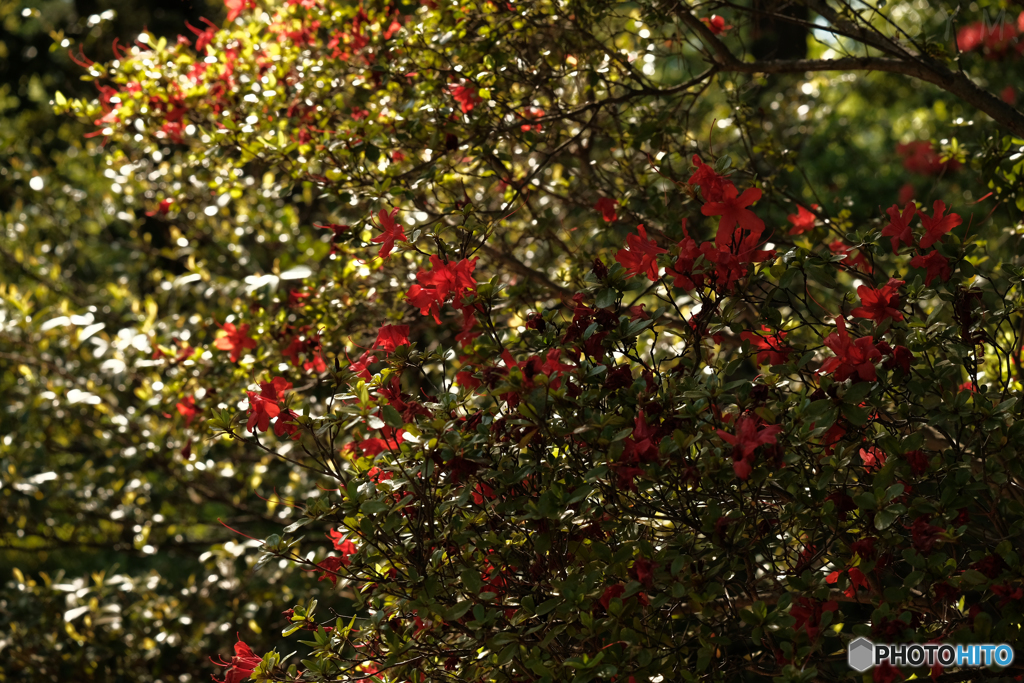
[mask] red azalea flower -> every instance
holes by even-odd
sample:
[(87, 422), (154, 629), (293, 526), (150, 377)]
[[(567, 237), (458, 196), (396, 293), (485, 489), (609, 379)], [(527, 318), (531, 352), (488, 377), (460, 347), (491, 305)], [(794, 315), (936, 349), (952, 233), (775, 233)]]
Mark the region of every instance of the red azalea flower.
[(733, 446), (733, 465), (736, 476), (744, 481), (748, 478), (752, 470), (753, 453), (758, 446), (777, 443), (776, 435), (782, 431), (782, 425), (771, 425), (760, 429), (760, 419), (745, 414), (737, 419), (734, 428), (736, 434), (731, 434), (721, 429), (716, 430), (719, 436), (727, 443)]
[(657, 255), (667, 253), (667, 249), (659, 247), (654, 239), (648, 239), (646, 231), (643, 225), (639, 225), (637, 229), (638, 235), (630, 234), (627, 238), (627, 247), (617, 252), (615, 259), (627, 269), (627, 277), (630, 278), (644, 272), (651, 281), (657, 281), (658, 275)]
[(792, 349), (783, 344), (782, 341), (788, 334), (781, 331), (773, 335), (771, 329), (762, 325), (760, 330), (763, 335), (747, 331), (741, 333), (741, 340), (749, 341), (754, 348), (758, 350), (757, 359), (758, 364), (780, 365), (787, 362)]
[[(798, 210), (797, 214), (791, 214), (786, 217), (793, 226), (789, 232), (793, 235), (800, 235), (813, 229), (816, 221), (816, 215), (802, 206), (798, 206)], [(811, 208), (816, 210), (820, 207), (816, 204), (812, 204)]]
[(240, 15), (243, 10), (248, 9), (255, 9), (256, 5), (255, 0), (224, 0), (228, 12), (226, 21), (230, 24)]
[[(702, 208), (702, 213), (706, 216), (721, 216), (715, 242), (716, 249), (734, 248), (734, 254), (750, 250), (756, 245), (765, 227), (765, 223), (747, 208), (762, 197), (762, 191), (757, 188), (749, 188), (739, 195), (736, 187), (730, 184), (724, 191), (721, 201), (707, 203)], [(745, 230), (749, 235), (742, 237)]]
[(919, 244), (920, 248), (925, 249), (929, 248), (945, 234), (963, 222), (959, 214), (951, 213), (945, 216), (941, 215), (948, 209), (942, 200), (935, 200), (933, 207), (933, 216), (930, 217), (922, 213), (921, 220), (925, 230), (925, 234), (921, 239)]
[(186, 426), (190, 426), (199, 411), (195, 406), (195, 396), (189, 396), (177, 403), (176, 406), (177, 411), (185, 418)]
[(697, 185), (700, 189), (705, 202), (720, 202), (725, 195), (726, 188), (733, 186), (726, 178), (716, 173), (713, 168), (703, 163), (698, 156), (694, 155), (692, 159), (697, 169), (688, 181), (688, 185)]
[(611, 601), (613, 598), (620, 597), (625, 591), (623, 584), (613, 584), (615, 585), (608, 586), (602, 595), (599, 601), (606, 611), (607, 611)]
[(395, 241), (408, 241), (407, 237), (404, 232), (404, 227), (393, 219), (400, 209), (394, 207), (390, 213), (381, 208), (378, 215), (383, 233), (371, 239), (371, 243), (382, 243), (382, 245), (377, 255), (382, 258), (387, 258), (393, 249)]
[(714, 35), (720, 35), (733, 28), (735, 28), (731, 25), (727, 25), (724, 18), (718, 15), (713, 15), (709, 18), (705, 17), (700, 19), (710, 30)]
[(837, 381), (844, 381), (855, 373), (863, 381), (875, 381), (877, 377), (875, 364), (882, 356), (870, 336), (861, 337), (852, 343), (846, 331), (846, 324), (843, 317), (836, 318), (837, 330), (827, 337), (823, 342), (837, 355), (823, 362), (819, 370), (820, 374), (833, 373)]
[(397, 347), (409, 344), (408, 334), (410, 329), (408, 325), (384, 325), (380, 330), (377, 338), (372, 348), (383, 347), (387, 353), (393, 352)]
[(230, 351), (230, 357), (231, 362), (237, 362), (242, 352), (246, 349), (252, 349), (256, 348), (256, 344), (255, 340), (248, 336), (249, 324), (243, 324), (237, 327), (232, 323), (226, 323), (220, 327), (226, 334), (216, 339), (214, 345), (217, 349), (222, 350)]
[(356, 553), (358, 548), (354, 542), (345, 538), (341, 531), (332, 529), (328, 534), (328, 537), (332, 542), (334, 549), (342, 554), (341, 563), (347, 566), (351, 564), (350, 556)]
[(300, 415), (289, 409), (285, 409), (280, 412), (275, 422), (274, 429), (275, 435), (280, 438), (287, 436), (294, 440), (299, 440), (301, 436), (300, 430), (301, 426), (294, 420)]
[(931, 282), (938, 276), (942, 281), (948, 281), (952, 273), (948, 260), (936, 251), (930, 251), (927, 256), (920, 254), (911, 259), (910, 264), (912, 268), (926, 269), (925, 284), (930, 286)]
[(269, 430), (269, 420), (281, 414), (279, 403), (282, 398), (281, 394), (292, 387), (291, 383), (281, 377), (275, 377), (271, 382), (260, 382), (260, 394), (251, 391), (247, 392), (249, 399), (249, 417), (247, 423), (247, 428), (250, 432), (265, 431)]
[(601, 213), (605, 222), (614, 222), (617, 218), (617, 210), (618, 204), (617, 200), (612, 199), (605, 197), (601, 197), (594, 206), (594, 208)]
[(476, 88), (470, 85), (461, 84), (450, 89), (453, 97), (460, 106), (461, 111), (465, 114), (471, 112), (478, 103), (482, 102), (482, 98), (478, 96)]
[(323, 561), (316, 565), (316, 569), (312, 571), (318, 571), (320, 575), (318, 581), (329, 580), (333, 586), (337, 586), (338, 573), (341, 567), (350, 563), (347, 559), (335, 556), (328, 556)]
[(890, 223), (882, 230), (881, 236), (890, 236), (894, 255), (897, 251), (901, 243), (911, 247), (914, 242), (910, 224), (917, 210), (916, 206), (912, 201), (908, 201), (902, 213), (896, 204), (886, 210), (890, 218)]
[(871, 447), (859, 449), (859, 454), (866, 472), (871, 473), (879, 471), (886, 461), (887, 457), (883, 451), (876, 447), (870, 446)]
[(234, 647), (235, 653), (230, 662), (212, 662), (219, 666), (228, 667), (224, 681), (219, 683), (241, 683), (250, 678), (251, 674), (262, 662), (262, 658), (256, 655), (247, 644), (239, 639)]
[(906, 282), (891, 278), (887, 284), (877, 290), (866, 285), (859, 286), (857, 290), (863, 305), (852, 310), (851, 314), (855, 317), (874, 320), (881, 322), (888, 318), (892, 318), (899, 321), (903, 321), (903, 313), (899, 310), (900, 300), (898, 289)]

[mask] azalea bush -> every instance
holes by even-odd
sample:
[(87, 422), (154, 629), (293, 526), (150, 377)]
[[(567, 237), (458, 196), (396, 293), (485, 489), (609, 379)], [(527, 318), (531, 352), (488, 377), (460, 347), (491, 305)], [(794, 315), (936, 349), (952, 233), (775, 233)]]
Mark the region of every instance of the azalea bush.
[[(215, 470), (253, 514), (224, 521), (247, 572), (235, 587), (260, 586), (260, 604), (232, 622), (238, 643), (212, 654), (226, 680), (533, 681), (846, 680), (845, 644), (859, 635), (881, 642), (1019, 642), (1024, 591), (1016, 542), (1023, 523), (1020, 405), (1024, 269), (1019, 248), (1024, 117), (1013, 106), (1018, 17), (992, 22), (992, 7), (950, 13), (900, 2), (876, 8), (826, 2), (753, 9), (723, 4), (268, 2), (230, 0), (224, 22), (203, 21), (175, 40), (145, 32), (105, 65), (75, 53), (98, 98), (54, 97), (54, 107), (88, 126), (113, 181), (107, 199), (140, 263), (135, 327), (103, 343), (117, 351), (118, 399), (147, 416), (123, 447), (159, 454), (162, 470), (192, 482)], [(975, 673), (937, 668), (915, 672), (939, 680), (969, 680)], [(890, 682), (912, 674), (884, 665), (865, 677)], [(88, 390), (102, 404), (109, 388), (98, 380)], [(110, 410), (101, 426), (127, 420)]]

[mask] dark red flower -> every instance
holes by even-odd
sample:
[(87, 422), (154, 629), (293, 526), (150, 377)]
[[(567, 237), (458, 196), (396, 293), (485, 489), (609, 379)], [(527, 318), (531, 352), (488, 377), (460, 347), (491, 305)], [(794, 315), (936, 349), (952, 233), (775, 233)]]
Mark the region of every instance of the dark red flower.
[(698, 156), (694, 155), (692, 159), (697, 169), (688, 181), (688, 184), (698, 186), (705, 202), (719, 202), (724, 196), (726, 187), (733, 186), (726, 178), (718, 174), (709, 166), (703, 163)]
[(352, 540), (347, 539), (341, 531), (332, 529), (328, 534), (328, 537), (332, 542), (334, 549), (342, 554), (340, 559), (342, 564), (346, 566), (351, 564), (350, 556), (357, 552), (358, 548)]
[(720, 201), (706, 203), (701, 210), (705, 216), (720, 216), (719, 226), (716, 234), (715, 245), (718, 249), (730, 249), (737, 254), (752, 250), (756, 246), (765, 227), (765, 223), (747, 208), (762, 197), (762, 191), (757, 188), (749, 188), (739, 195), (736, 187), (730, 184), (725, 189)]
[(262, 658), (256, 655), (247, 644), (239, 639), (234, 647), (235, 653), (230, 662), (213, 662), (219, 666), (228, 667), (224, 681), (219, 683), (241, 683), (249, 679), (252, 673), (262, 662)]
[(617, 220), (617, 211), (618, 203), (616, 200), (602, 196), (593, 207), (601, 213), (605, 222), (613, 222)]
[(773, 335), (771, 329), (762, 325), (760, 334), (747, 331), (741, 333), (741, 340), (748, 341), (757, 351), (757, 362), (762, 365), (767, 363), (771, 365), (780, 365), (787, 362), (792, 350), (781, 341), (787, 336), (786, 332), (780, 331)]
[(893, 253), (897, 253), (900, 243), (911, 247), (914, 242), (913, 235), (910, 227), (910, 223), (917, 212), (917, 208), (913, 201), (908, 201), (902, 213), (896, 204), (886, 210), (890, 218), (890, 222), (883, 230), (881, 235), (891, 237)]
[(199, 412), (195, 404), (195, 396), (189, 396), (176, 404), (177, 411), (185, 418), (186, 426), (190, 426), (196, 416)]
[(226, 323), (220, 327), (226, 333), (215, 340), (214, 345), (216, 349), (230, 351), (230, 357), (231, 362), (237, 362), (242, 352), (246, 349), (252, 349), (256, 348), (256, 344), (255, 340), (248, 336), (249, 324), (243, 324), (237, 327), (232, 323)]
[(933, 205), (933, 215), (930, 217), (922, 213), (920, 217), (926, 233), (921, 239), (919, 243), (920, 248), (925, 249), (929, 248), (939, 240), (944, 235), (963, 222), (958, 214), (953, 213), (943, 216), (948, 207), (940, 200), (936, 200)]
[(657, 255), (667, 253), (667, 249), (658, 246), (654, 239), (648, 239), (646, 231), (643, 225), (637, 225), (637, 235), (631, 234), (627, 236), (627, 247), (618, 251), (615, 259), (627, 269), (626, 275), (630, 278), (643, 273), (652, 281), (658, 281), (658, 272)]
[(459, 105), (461, 110), (465, 114), (471, 112), (478, 103), (482, 102), (482, 98), (480, 98), (475, 87), (465, 84), (461, 84), (451, 88), (451, 93), (453, 97)]
[(910, 264), (912, 268), (926, 269), (925, 284), (930, 286), (931, 282), (937, 277), (944, 281), (948, 281), (952, 273), (948, 260), (936, 251), (930, 251), (927, 256), (920, 254), (911, 259)]
[(281, 411), (279, 403), (282, 398), (281, 394), (292, 387), (291, 383), (281, 377), (275, 377), (272, 381), (259, 383), (260, 389), (259, 395), (251, 391), (247, 392), (249, 400), (249, 417), (247, 423), (247, 428), (250, 432), (265, 431), (269, 430), (269, 420), (279, 415)]
[(606, 611), (608, 610), (610, 603), (613, 598), (620, 597), (625, 591), (623, 584), (613, 584), (615, 585), (608, 586), (602, 595), (599, 601)]
[(776, 443), (778, 434), (782, 431), (782, 425), (772, 425), (760, 428), (760, 418), (744, 415), (736, 419), (733, 435), (721, 429), (716, 430), (718, 435), (727, 443), (733, 446), (733, 465), (736, 476), (746, 481), (752, 470), (753, 452), (761, 445)]
[(833, 373), (837, 381), (844, 381), (852, 375), (857, 374), (860, 379), (866, 381), (875, 381), (877, 377), (875, 364), (882, 356), (870, 336), (861, 337), (852, 343), (846, 331), (846, 324), (843, 317), (836, 318), (837, 330), (827, 337), (823, 342), (837, 355), (823, 362), (819, 370), (821, 374)]
[(862, 285), (856, 289), (862, 301), (862, 306), (852, 310), (851, 314), (855, 317), (874, 320), (881, 322), (888, 318), (892, 318), (899, 321), (903, 321), (903, 313), (898, 309), (901, 305), (898, 289), (906, 282), (892, 278), (880, 289), (875, 289), (866, 285)]
[(733, 28), (735, 28), (731, 25), (727, 25), (724, 18), (718, 15), (711, 15), (710, 19), (706, 17), (700, 19), (709, 29), (714, 35), (720, 35)]
[(371, 239), (371, 243), (378, 243), (382, 244), (381, 248), (377, 255), (382, 258), (387, 258), (393, 249), (395, 241), (408, 241), (407, 237), (404, 232), (404, 227), (393, 219), (400, 209), (394, 207), (390, 213), (381, 208), (378, 214), (378, 217), (383, 233)]
[(383, 325), (380, 330), (377, 338), (372, 348), (383, 347), (387, 353), (393, 352), (397, 347), (409, 344), (408, 333), (409, 335), (409, 325)]
[(869, 473), (879, 471), (886, 461), (887, 455), (880, 449), (871, 445), (867, 448), (862, 448), (858, 451), (864, 467), (865, 471)]
[[(816, 221), (816, 215), (802, 206), (798, 206), (798, 210), (797, 214), (791, 214), (787, 216), (787, 220), (793, 225), (789, 232), (793, 235), (800, 235), (813, 229)], [(810, 208), (815, 209), (819, 208), (817, 204), (812, 204)]]

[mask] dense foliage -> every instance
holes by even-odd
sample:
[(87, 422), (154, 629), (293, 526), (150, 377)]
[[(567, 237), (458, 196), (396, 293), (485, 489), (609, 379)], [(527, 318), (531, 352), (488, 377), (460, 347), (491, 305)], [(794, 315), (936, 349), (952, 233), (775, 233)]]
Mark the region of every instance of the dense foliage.
[[(22, 167), (14, 180), (40, 194), (9, 210), (6, 243), (22, 273), (5, 285), (2, 380), (13, 407), (4, 413), (6, 545), (37, 552), (37, 567), (19, 567), (3, 598), (15, 633), (1, 644), (15, 677), (52, 677), (52, 654), (96, 677), (205, 677), (212, 669), (196, 653), (227, 655), (227, 680), (511, 681), (846, 680), (845, 643), (860, 634), (881, 642), (1019, 642), (1024, 586), (1017, 547), (1024, 522), (1020, 377), (1024, 302), (1020, 181), (1024, 118), (1015, 108), (1024, 16), (981, 2), (968, 8), (828, 3), (526, 2), (407, 3), (228, 0), (224, 24), (201, 21), (178, 39), (145, 32), (103, 64), (76, 53), (99, 98), (53, 94), (56, 111), (76, 117), (90, 131), (64, 144), (100, 168), (57, 162), (50, 177)], [(41, 551), (75, 547), (71, 578), (54, 579)], [(917, 675), (961, 681), (977, 674), (938, 668)], [(84, 576), (116, 561), (132, 563), (128, 574)], [(866, 677), (891, 682), (912, 673), (881, 666)]]

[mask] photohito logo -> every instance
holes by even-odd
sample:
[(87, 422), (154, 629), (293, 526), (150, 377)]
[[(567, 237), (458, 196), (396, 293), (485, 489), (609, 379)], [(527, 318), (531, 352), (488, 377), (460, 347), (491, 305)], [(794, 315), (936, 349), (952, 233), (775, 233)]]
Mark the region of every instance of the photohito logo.
[(954, 666), (963, 667), (967, 666), (980, 667), (995, 665), (1003, 668), (1012, 664), (1014, 657), (1013, 648), (1006, 644), (983, 644), (957, 645), (937, 643), (919, 644), (875, 644), (865, 638), (861, 637), (850, 642), (848, 649), (848, 662), (850, 667), (859, 672), (863, 672), (886, 661), (893, 666), (930, 667), (937, 663), (945, 667)]

